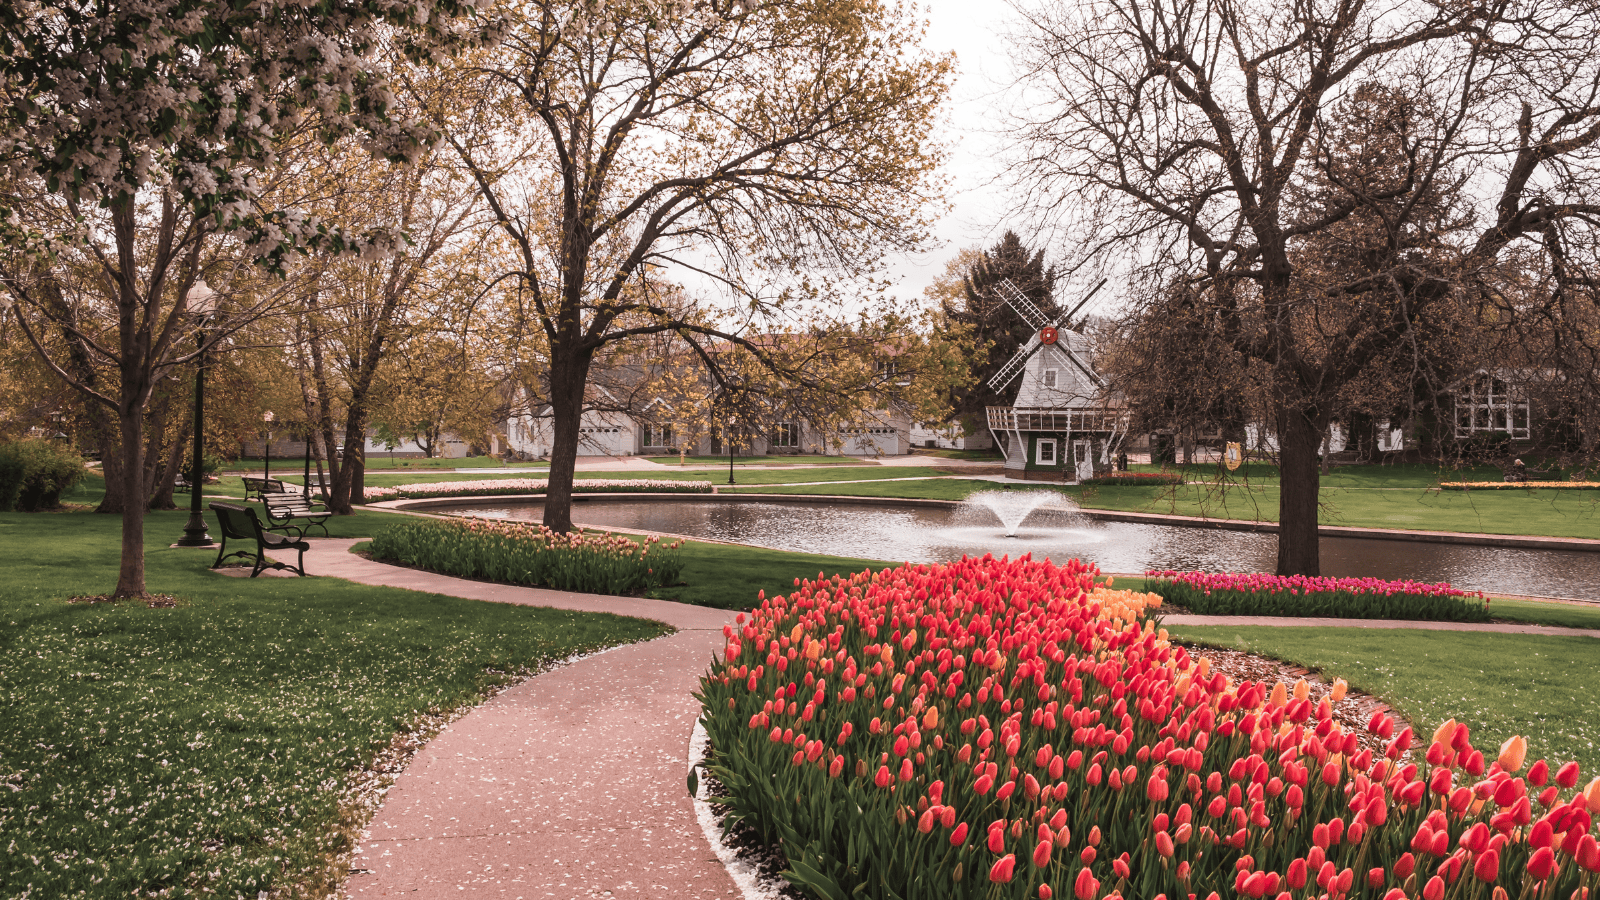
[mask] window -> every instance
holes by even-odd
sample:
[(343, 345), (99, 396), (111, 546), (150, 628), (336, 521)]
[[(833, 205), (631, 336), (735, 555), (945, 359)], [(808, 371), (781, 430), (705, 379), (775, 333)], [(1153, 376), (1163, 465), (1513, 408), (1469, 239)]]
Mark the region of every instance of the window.
[(1530, 415), (1528, 400), (1514, 398), (1510, 386), (1503, 380), (1487, 374), (1480, 374), (1469, 381), (1455, 397), (1456, 429), (1457, 438), (1468, 438), (1479, 432), (1504, 432), (1517, 439), (1527, 439), (1530, 433)]
[(1037, 440), (1036, 464), (1041, 465), (1055, 465), (1057, 461), (1057, 440), (1041, 438)]
[(673, 446), (673, 433), (670, 425), (650, 425), (646, 430), (646, 447), (656, 447), (669, 448)]
[(1043, 373), (1042, 383), (1044, 387), (1051, 388), (1057, 387), (1058, 370), (1054, 369), (1046, 369)]
[(796, 448), (800, 446), (801, 429), (797, 422), (779, 422), (774, 426), (771, 439), (771, 446), (783, 448)]

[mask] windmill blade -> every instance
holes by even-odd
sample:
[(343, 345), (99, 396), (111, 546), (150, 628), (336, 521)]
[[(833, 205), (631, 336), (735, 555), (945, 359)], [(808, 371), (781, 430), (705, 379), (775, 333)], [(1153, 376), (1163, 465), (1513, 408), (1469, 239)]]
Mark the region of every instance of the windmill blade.
[(988, 385), (996, 394), (1000, 393), (1015, 378), (1019, 375), (1030, 357), (1040, 348), (1041, 341), (1037, 331), (1029, 339), (1005, 365), (988, 381)]
[(1073, 316), (1086, 306), (1106, 283), (1109, 278), (1103, 278), (1089, 293), (1088, 295), (1068, 312), (1057, 318), (1053, 324), (1060, 328), (1066, 328)]
[(1037, 330), (1049, 324), (1049, 320), (1041, 310), (1008, 279), (1004, 279), (995, 285), (995, 289), (1006, 302), (1032, 329)]

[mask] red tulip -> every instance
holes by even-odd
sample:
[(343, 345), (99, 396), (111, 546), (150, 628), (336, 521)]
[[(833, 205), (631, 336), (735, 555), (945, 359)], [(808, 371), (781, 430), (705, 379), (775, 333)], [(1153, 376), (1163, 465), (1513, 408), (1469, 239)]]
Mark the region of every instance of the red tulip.
[(1474, 876), (1481, 881), (1491, 883), (1497, 880), (1499, 875), (1499, 854), (1497, 850), (1490, 849), (1478, 856), (1473, 867)]
[(1541, 881), (1549, 877), (1555, 869), (1555, 858), (1554, 851), (1548, 846), (1543, 846), (1535, 850), (1528, 864), (1527, 869), (1534, 879)]
[(1579, 777), (1579, 765), (1574, 761), (1570, 761), (1558, 768), (1555, 778), (1556, 783), (1562, 788), (1571, 788), (1575, 786)]
[(1097, 900), (1100, 884), (1093, 876), (1089, 868), (1085, 867), (1080, 870), (1074, 882), (1074, 895), (1077, 900)]
[(1049, 865), (1050, 861), (1053, 844), (1050, 839), (1040, 840), (1033, 853), (1032, 858), (1033, 865), (1038, 868), (1043, 868)]
[(1014, 854), (1007, 854), (993, 865), (989, 873), (989, 881), (994, 882), (1004, 883), (1012, 881), (1016, 860)]

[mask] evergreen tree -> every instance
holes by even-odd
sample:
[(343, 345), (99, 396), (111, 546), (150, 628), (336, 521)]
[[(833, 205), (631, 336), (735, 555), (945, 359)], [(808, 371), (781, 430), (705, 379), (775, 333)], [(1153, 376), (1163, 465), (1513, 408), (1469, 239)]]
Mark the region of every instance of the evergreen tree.
[(1007, 278), (1051, 319), (1060, 312), (1053, 299), (1054, 267), (1045, 267), (1043, 250), (1031, 252), (1014, 232), (1008, 230), (991, 250), (984, 251), (964, 276), (960, 306), (947, 300), (942, 302), (945, 318), (971, 328), (970, 338), (977, 354), (972, 367), (972, 383), (951, 393), (951, 407), (968, 434), (980, 432), (986, 425), (986, 406), (1010, 406), (1018, 388), (1015, 380), (998, 394), (987, 383), (1003, 367), (1036, 330), (1017, 314), (996, 290), (996, 285)]

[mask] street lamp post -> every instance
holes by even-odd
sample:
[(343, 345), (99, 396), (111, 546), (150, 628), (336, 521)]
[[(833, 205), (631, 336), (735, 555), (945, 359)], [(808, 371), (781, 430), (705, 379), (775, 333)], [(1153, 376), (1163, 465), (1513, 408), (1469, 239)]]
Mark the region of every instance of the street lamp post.
[(264, 437), (264, 479), (270, 479), (270, 452), (271, 426), (275, 418), (274, 413), (269, 410), (263, 413), (263, 420), (265, 424)]
[(187, 294), (187, 305), (198, 319), (197, 341), (198, 347), (195, 386), (192, 461), (190, 477), (191, 510), (178, 546), (189, 547), (208, 547), (214, 544), (208, 533), (202, 509), (203, 478), (203, 402), (206, 334), (204, 328), (215, 308), (216, 294), (203, 280), (199, 278)]

